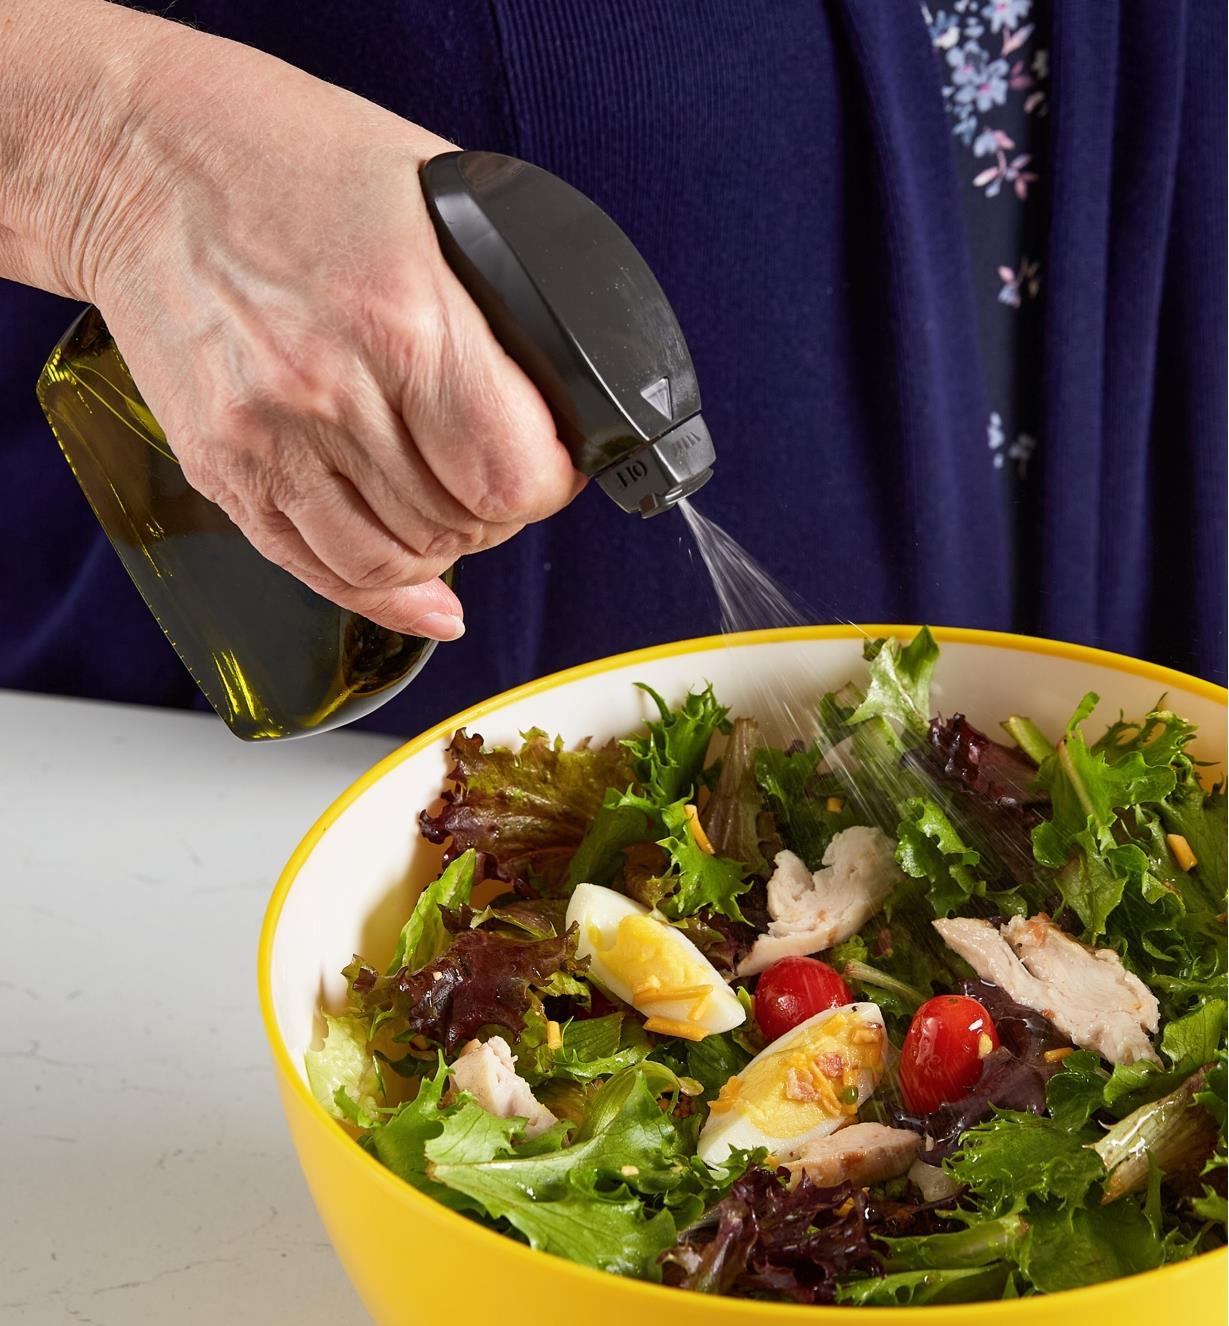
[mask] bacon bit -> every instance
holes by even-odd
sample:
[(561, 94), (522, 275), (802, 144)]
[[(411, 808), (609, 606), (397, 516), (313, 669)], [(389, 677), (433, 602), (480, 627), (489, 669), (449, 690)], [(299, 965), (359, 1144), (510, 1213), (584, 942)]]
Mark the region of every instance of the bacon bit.
[(644, 1026), (648, 1030), (662, 1035), (673, 1036), (695, 1042), (703, 1040), (708, 1033), (704, 1029), (691, 1022), (656, 1016), (646, 1019)]
[(1043, 1053), (1043, 1058), (1046, 1062), (1051, 1063), (1060, 1062), (1074, 1052), (1075, 1046), (1069, 1046), (1051, 1049)]
[(834, 814), (840, 813), (844, 805), (844, 798), (837, 796), (831, 796), (827, 798), (826, 805), (827, 811)]
[(1198, 861), (1185, 836), (1178, 834), (1166, 834), (1166, 841), (1169, 848), (1179, 866), (1184, 872), (1188, 872), (1197, 865)]
[(820, 1094), (815, 1085), (814, 1081), (809, 1074), (801, 1073), (795, 1068), (790, 1068), (787, 1072), (785, 1080), (784, 1093), (786, 1099), (802, 1102), (814, 1101), (820, 1099)]
[(834, 1052), (830, 1052), (819, 1055), (817, 1062), (824, 1075), (830, 1078), (834, 1078), (843, 1076), (845, 1065), (844, 1061), (840, 1055)]
[(788, 1070), (783, 1093), (787, 1099), (818, 1103), (827, 1114), (836, 1115), (843, 1112), (832, 1082), (826, 1074), (819, 1070), (817, 1064), (806, 1062)]
[(559, 1050), (562, 1046), (563, 1042), (560, 1025), (557, 1021), (552, 1020), (548, 1020), (546, 1024), (546, 1044), (549, 1049), (554, 1050)]
[(685, 804), (684, 813), (696, 844), (702, 851), (709, 855), (715, 855), (715, 851), (700, 822), (697, 807), (693, 804)]

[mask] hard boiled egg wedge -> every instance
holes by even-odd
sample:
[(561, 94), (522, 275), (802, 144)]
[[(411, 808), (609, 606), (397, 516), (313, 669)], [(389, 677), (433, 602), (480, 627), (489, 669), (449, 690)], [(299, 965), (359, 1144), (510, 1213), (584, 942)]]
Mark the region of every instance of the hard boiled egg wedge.
[(881, 1011), (875, 1003), (859, 1002), (820, 1012), (777, 1039), (720, 1089), (698, 1141), (697, 1154), (711, 1166), (724, 1162), (731, 1150), (765, 1147), (780, 1163), (797, 1157), (809, 1140), (827, 1135), (855, 1119), (859, 1105), (874, 1092), (885, 1066), (886, 1036)]
[(736, 1027), (745, 1020), (745, 1009), (721, 975), (681, 931), (671, 926), (629, 898), (606, 887), (581, 882), (573, 891), (566, 914), (566, 924), (578, 926), (578, 954), (590, 960), (589, 972), (598, 984), (645, 1016), (647, 1030), (695, 1041)]

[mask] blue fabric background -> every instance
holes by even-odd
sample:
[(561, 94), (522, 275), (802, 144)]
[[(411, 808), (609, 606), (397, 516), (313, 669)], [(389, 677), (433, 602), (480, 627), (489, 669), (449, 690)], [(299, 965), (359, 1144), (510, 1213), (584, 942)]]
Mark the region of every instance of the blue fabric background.
[[(1010, 507), (985, 445), (987, 413), (963, 209), (930, 37), (914, 0), (456, 0), (264, 0), (202, 0), (171, 6), (170, 14), (261, 47), (368, 96), (462, 145), (513, 152), (560, 174), (605, 206), (639, 245), (677, 309), (695, 360), (719, 464), (697, 503), (824, 618), (1006, 627), (1109, 647), (1222, 680), (1225, 668), (1225, 38), (1223, 9), (1210, 0), (1133, 3), (1069, 0), (1054, 7), (1040, 440)], [(0, 445), (6, 481), (0, 497), (0, 685), (166, 704), (202, 703), (93, 520), (37, 409), (32, 383), (74, 310), (68, 302), (0, 282)], [(592, 490), (565, 512), (462, 568), (468, 632), (367, 725), (409, 733), (490, 692), (586, 658), (715, 629), (716, 611), (677, 514), (641, 523)]]

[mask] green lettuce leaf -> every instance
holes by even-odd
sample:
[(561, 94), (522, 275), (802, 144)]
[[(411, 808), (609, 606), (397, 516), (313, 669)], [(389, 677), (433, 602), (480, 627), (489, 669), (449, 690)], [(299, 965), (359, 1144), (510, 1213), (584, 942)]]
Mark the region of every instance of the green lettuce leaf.
[(645, 736), (630, 738), (619, 744), (627, 751), (637, 784), (625, 779), (607, 789), (570, 863), (566, 877), (569, 889), (584, 881), (608, 887), (625, 865), (625, 851), (635, 844), (657, 841), (668, 831), (662, 816), (667, 806), (692, 800), (700, 780), (707, 748), (715, 731), (729, 731), (725, 708), (717, 703), (710, 685), (702, 692), (690, 693), (680, 707), (672, 711), (655, 691), (641, 684), (656, 703), (662, 717), (648, 723)]
[(884, 1269), (891, 1271), (927, 1269), (951, 1269), (988, 1266), (1000, 1261), (1014, 1261), (1020, 1242), (1028, 1230), (1027, 1221), (1015, 1213), (993, 1219), (976, 1220), (967, 1227), (958, 1231), (910, 1237), (882, 1239), (889, 1250)]
[(685, 1140), (671, 1116), (663, 1111), (642, 1072), (635, 1068), (614, 1076), (598, 1093), (572, 1141), (551, 1152), (524, 1156), (471, 1117), (474, 1107), (460, 1109), (425, 1146), (430, 1179), (476, 1203), (490, 1217), (508, 1221), (531, 1245), (597, 1268), (648, 1279), (659, 1279), (657, 1256), (676, 1241), (674, 1216), (655, 1200), (687, 1180), (692, 1171)]
[(569, 889), (583, 882), (608, 886), (623, 867), (626, 849), (634, 844), (655, 840), (662, 832), (660, 808), (653, 801), (630, 788), (622, 792), (612, 788), (606, 794), (570, 863), (567, 878)]
[(567, 1021), (560, 1029), (561, 1046), (552, 1049), (548, 1044), (547, 1019), (541, 1011), (529, 1011), (525, 1017), (525, 1027), (512, 1047), (519, 1074), (533, 1086), (556, 1078), (582, 1084), (612, 1074), (637, 1063), (649, 1054), (651, 1043), (636, 1021), (618, 1012), (601, 1017)]
[(1228, 1007), (1224, 1000), (1212, 999), (1185, 1016), (1169, 1021), (1162, 1030), (1160, 1050), (1169, 1065), (1166, 1069), (1142, 1059), (1130, 1064), (1116, 1065), (1104, 1089), (1104, 1104), (1119, 1115), (1127, 1114), (1143, 1103), (1167, 1094), (1199, 1068), (1214, 1062), (1224, 1042)]
[(453, 909), (470, 901), (475, 875), (477, 853), (470, 848), (452, 861), (438, 878), (424, 889), (416, 901), (414, 909), (402, 930), (387, 974), (391, 975), (403, 967), (416, 971), (439, 956), (447, 948), (451, 938), (440, 917), (440, 909)]
[(971, 898), (985, 896), (986, 886), (976, 869), (981, 856), (965, 844), (940, 806), (930, 798), (910, 798), (901, 803), (896, 860), (906, 874), (927, 883), (926, 896), (936, 917), (946, 917), (963, 909)]
[(894, 637), (869, 641), (864, 647), (864, 656), (870, 664), (870, 678), (863, 701), (854, 712), (850, 721), (858, 725), (874, 718), (881, 718), (899, 727), (908, 744), (918, 744), (926, 739), (931, 715), (929, 693), (931, 680), (939, 655), (938, 646), (928, 628), (923, 627), (906, 646)]
[[(446, 1122), (461, 1106), (459, 1102), (446, 1107), (440, 1103), (448, 1081), (448, 1068), (440, 1055), (435, 1073), (422, 1078), (415, 1098), (402, 1106), (383, 1122), (369, 1129), (360, 1139), (360, 1144), (397, 1176), (446, 1205), (461, 1210), (468, 1204), (466, 1198), (430, 1180), (424, 1148), (428, 1141), (440, 1135)], [(493, 1126), (506, 1129), (520, 1126), (485, 1115)]]
[(369, 1023), (366, 1019), (350, 1017), (334, 1017), (324, 1012), (326, 1035), (320, 1049), (309, 1049), (304, 1056), (308, 1082), (316, 1098), (333, 1117), (364, 1126), (364, 1120), (374, 1116), (383, 1102), (383, 1085), (376, 1060), (368, 1044)]
[(1224, 914), (1226, 898), (1226, 881), (1229, 876), (1229, 821), (1225, 781), (1221, 781), (1209, 792), (1205, 792), (1198, 779), (1193, 765), (1188, 762), (1180, 771), (1174, 793), (1158, 807), (1166, 832), (1179, 834), (1185, 838), (1197, 860), (1196, 866), (1187, 874), (1177, 877), (1183, 891), (1188, 896), (1196, 889), (1202, 906), (1214, 915)]
[(701, 1084), (706, 1100), (713, 1100), (728, 1080), (742, 1071), (753, 1056), (744, 1046), (739, 1044), (731, 1032), (707, 1035), (703, 1040), (689, 1044), (684, 1053), (686, 1074)]
[(660, 720), (648, 722), (646, 735), (627, 739), (622, 743), (630, 754), (636, 778), (650, 799), (660, 807), (681, 800), (691, 799), (698, 787), (708, 747), (715, 732), (729, 732), (728, 709), (717, 702), (711, 684), (700, 692), (691, 692), (677, 709), (671, 709), (657, 692), (642, 682), (638, 687), (652, 698), (660, 712)]
[(1120, 809), (1162, 802), (1176, 787), (1176, 774), (1171, 767), (1152, 764), (1143, 751), (1115, 744), (1087, 747), (1080, 724), (1092, 711), (1099, 698), (1091, 692), (1081, 701), (1053, 755), (1039, 769), (1039, 783), (1051, 796), (1051, 819), (1035, 827), (1032, 837), (1034, 854), (1040, 863), (1058, 871), (1064, 902), (1074, 910), (1085, 927), (1085, 939), (1094, 943), (1105, 931), (1109, 916), (1121, 902), (1125, 890), (1157, 894), (1163, 885), (1150, 869), (1147, 856), (1137, 844), (1119, 842), (1113, 831)]
[[(818, 775), (820, 755), (816, 749), (790, 753), (770, 747), (762, 747), (755, 752), (754, 775), (769, 810), (773, 813), (780, 836), (785, 846), (799, 856), (811, 871), (821, 868), (824, 853), (835, 834), (847, 827), (865, 822), (858, 814), (844, 784), (835, 777)], [(840, 797), (840, 810), (829, 810), (829, 798)]]
[(1029, 1206), (1029, 1235), (1021, 1252), (1021, 1268), (1038, 1291), (1051, 1293), (1139, 1273), (1159, 1266), (1165, 1256), (1138, 1201), (1126, 1198), (1107, 1206), (1095, 1201), (1072, 1208), (1053, 1201)]
[(1100, 1158), (1086, 1146), (1096, 1136), (1068, 1130), (1047, 1118), (1016, 1111), (997, 1111), (994, 1118), (969, 1129), (962, 1136), (959, 1149), (944, 1165), (955, 1180), (965, 1185), (987, 1213), (996, 1216), (1018, 1211), (1026, 1204), (1052, 1199), (1062, 1209), (1082, 1204), (1091, 1187), (1101, 1183), (1106, 1175)]
[(1073, 1131), (1084, 1128), (1095, 1113), (1103, 1107), (1108, 1075), (1101, 1066), (1100, 1056), (1090, 1051), (1076, 1050), (1064, 1059), (1060, 1071), (1046, 1083), (1046, 1107), (1051, 1119), (1060, 1127)]
[(667, 836), (658, 841), (669, 855), (673, 868), (674, 887), (659, 906), (664, 914), (675, 920), (691, 915), (705, 906), (734, 921), (745, 920), (736, 899), (751, 887), (751, 881), (745, 878), (745, 868), (738, 862), (707, 853), (697, 843), (683, 803), (679, 801), (663, 809), (662, 820)]
[[(1218, 1129), (1216, 1145), (1203, 1170), (1204, 1176), (1225, 1170), (1229, 1162), (1226, 1137), (1226, 1115), (1229, 1104), (1229, 1071), (1227, 1067), (1226, 1050), (1221, 1047), (1201, 1089), (1193, 1097), (1216, 1121)], [(1225, 1225), (1229, 1222), (1226, 1201), (1223, 1191), (1226, 1181), (1222, 1175), (1219, 1182), (1220, 1191), (1209, 1185), (1204, 1186), (1202, 1196), (1195, 1198), (1192, 1203), (1193, 1210), (1200, 1218)]]
[(932, 1269), (891, 1273), (881, 1276), (843, 1282), (837, 1289), (837, 1303), (850, 1305), (918, 1306), (926, 1304), (959, 1303), (1004, 1298), (1011, 1272), (1010, 1267), (1000, 1264), (983, 1268), (951, 1269)]

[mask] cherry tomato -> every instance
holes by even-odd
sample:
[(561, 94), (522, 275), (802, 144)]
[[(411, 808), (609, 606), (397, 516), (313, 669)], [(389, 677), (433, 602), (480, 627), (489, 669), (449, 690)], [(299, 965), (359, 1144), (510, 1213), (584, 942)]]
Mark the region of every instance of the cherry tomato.
[(755, 994), (755, 1017), (767, 1041), (773, 1041), (819, 1012), (854, 1002), (851, 989), (833, 967), (823, 962), (803, 955), (781, 958), (772, 964), (760, 975)]
[(942, 1104), (959, 1099), (976, 1083), (980, 1075), (982, 1059), (1000, 1044), (992, 1018), (980, 1002), (967, 996), (944, 995), (930, 999), (917, 1010), (904, 1040), (899, 1063), (899, 1080), (907, 1107), (914, 1113), (927, 1114)]

